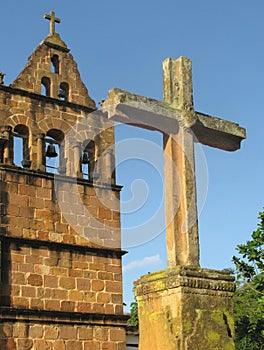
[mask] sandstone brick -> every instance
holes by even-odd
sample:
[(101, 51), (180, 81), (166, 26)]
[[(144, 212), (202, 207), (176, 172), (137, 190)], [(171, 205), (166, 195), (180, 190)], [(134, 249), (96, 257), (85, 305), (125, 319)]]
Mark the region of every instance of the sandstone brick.
[(122, 293), (122, 283), (118, 281), (119, 282), (111, 281), (106, 281), (106, 290), (107, 292), (116, 293)]
[(124, 329), (110, 329), (110, 340), (113, 341), (124, 341), (126, 340), (126, 336), (125, 331)]
[(102, 342), (100, 345), (101, 349), (104, 350), (116, 350), (117, 346), (116, 343), (110, 342)]
[(83, 340), (92, 340), (93, 338), (93, 332), (92, 328), (84, 327), (79, 327), (78, 330), (78, 339)]
[(34, 350), (41, 350), (45, 349), (50, 350), (50, 346), (49, 348), (48, 345), (45, 339), (35, 339), (34, 342)]
[(61, 277), (59, 280), (59, 285), (61, 288), (70, 289), (75, 289), (76, 286), (76, 282), (75, 278), (71, 277)]
[(84, 301), (88, 302), (92, 303), (90, 302), (95, 302), (96, 300), (96, 293), (94, 292), (84, 292)]
[(78, 302), (77, 307), (77, 312), (88, 313), (92, 311), (91, 303), (85, 302)]
[(30, 306), (32, 309), (43, 310), (44, 308), (44, 301), (38, 298), (31, 298), (30, 301)]
[(67, 312), (73, 312), (75, 309), (75, 302), (71, 301), (62, 301), (61, 304), (61, 310)]
[(94, 336), (95, 340), (105, 341), (109, 339), (109, 333), (108, 329), (103, 328), (99, 327), (95, 327), (94, 330)]
[(2, 339), (4, 340), (0, 340), (1, 349), (11, 350), (16, 349), (16, 343), (14, 339)]
[(44, 287), (53, 288), (58, 288), (58, 284), (59, 280), (58, 277), (54, 276), (44, 276)]
[[(67, 234), (63, 235), (63, 243), (70, 244), (76, 244), (76, 238), (71, 235)], [(67, 229), (68, 231), (68, 225), (62, 224), (66, 226), (67, 226), (67, 228), (65, 228), (65, 232), (67, 232)]]
[(121, 273), (121, 267), (116, 265), (108, 264), (106, 266), (106, 271), (108, 272), (117, 273)]
[(110, 301), (110, 294), (108, 293), (98, 293), (97, 296), (97, 302), (100, 303), (109, 303)]
[(77, 289), (82, 291), (86, 291), (90, 290), (90, 281), (87, 279), (81, 278), (77, 278)]
[(98, 272), (98, 278), (104, 280), (113, 280), (113, 273), (109, 272)]
[(12, 252), (11, 255), (11, 261), (22, 263), (24, 262), (25, 258), (25, 256), (21, 254), (17, 254)]
[[(68, 232), (68, 224), (65, 224), (57, 222), (56, 224), (55, 222), (55, 228), (56, 232), (63, 233)], [(72, 243), (70, 242), (64, 242), (67, 243)]]
[(92, 312), (94, 313), (98, 313), (102, 314), (105, 313), (105, 309), (104, 304), (100, 303), (93, 303), (92, 306)]
[(68, 291), (66, 290), (54, 289), (53, 292), (53, 298), (56, 299), (63, 300), (68, 299)]
[(108, 208), (104, 208), (100, 207), (99, 210), (99, 218), (102, 219), (110, 220), (111, 218), (111, 212)]
[(117, 344), (117, 349), (115, 350), (126, 350), (126, 343), (124, 342), (120, 343)]
[(35, 297), (36, 295), (36, 288), (32, 287), (24, 286), (22, 286), (22, 296), (25, 297)]
[(36, 192), (35, 186), (28, 186), (23, 184), (19, 184), (18, 187), (18, 193), (22, 195), (32, 196), (33, 197), (35, 196), (35, 192)]
[(84, 350), (100, 350), (100, 342), (90, 341), (86, 341), (88, 342), (84, 342)]
[(56, 266), (57, 266), (58, 262), (58, 258), (51, 257), (49, 258), (44, 258), (44, 265), (49, 266), (53, 266), (51, 267)]
[(50, 272), (50, 267), (38, 264), (37, 263), (34, 267), (34, 272), (38, 274), (44, 275), (48, 275)]
[(42, 287), (44, 288), (39, 288), (41, 287), (37, 288), (37, 297), (42, 298), (46, 297), (44, 296), (50, 294), (46, 292), (51, 289), (49, 289)]
[(60, 329), (60, 339), (67, 339), (76, 340), (77, 336), (77, 329), (73, 327), (67, 326), (62, 326)]
[(34, 286), (42, 286), (43, 284), (43, 279), (41, 275), (35, 274), (30, 274), (27, 280), (28, 284)]
[(124, 314), (123, 313), (123, 306), (121, 305), (116, 305), (115, 308), (115, 314), (120, 315)]
[(19, 212), (20, 215), (24, 217), (31, 218), (35, 217), (34, 216), (35, 209), (31, 207), (20, 207)]
[(95, 270), (104, 271), (105, 269), (105, 264), (101, 263), (91, 263), (90, 262), (89, 267), (91, 270)]
[(28, 308), (29, 306), (29, 299), (25, 297), (14, 296), (13, 299), (13, 306), (18, 307), (24, 308)]
[(113, 304), (106, 304), (104, 308), (106, 314), (115, 314), (115, 308)]
[(58, 300), (46, 300), (44, 301), (45, 309), (48, 310), (60, 310), (61, 306), (60, 308), (60, 301)]
[(37, 238), (41, 240), (48, 240), (48, 238), (49, 236), (47, 232), (39, 231), (37, 234)]
[(69, 299), (73, 301), (83, 301), (83, 293), (79, 291), (72, 290), (70, 291), (69, 292)]
[(1, 334), (0, 338), (4, 337), (5, 338), (12, 337), (13, 335), (13, 329), (12, 325), (10, 325), (6, 324), (2, 326), (0, 330), (0, 336)]
[[(68, 273), (69, 275), (69, 277), (83, 277), (83, 271), (81, 270), (73, 269), (69, 269)], [(77, 288), (78, 290), (78, 287)]]
[(53, 267), (51, 270), (52, 275), (61, 276), (67, 276), (68, 274), (68, 269), (60, 267)]
[(92, 291), (103, 291), (105, 287), (105, 285), (104, 281), (100, 280), (92, 280)]
[(28, 324), (20, 323), (15, 323), (13, 327), (13, 336), (16, 338), (24, 338), (28, 335), (29, 331), (29, 326)]
[(32, 251), (32, 255), (37, 255), (35, 256), (43, 257), (45, 258), (49, 256), (49, 250), (46, 248), (40, 248), (38, 249), (33, 249)]
[(111, 299), (112, 303), (117, 304), (122, 304), (123, 302), (122, 294), (111, 294)]
[(66, 341), (66, 350), (81, 350), (83, 349), (82, 344), (81, 342), (73, 341)]
[(61, 340), (56, 340), (53, 345), (54, 349), (55, 350), (66, 350), (65, 346), (65, 342)]
[(88, 266), (88, 262), (84, 261), (82, 261), (81, 259), (77, 261), (73, 261), (73, 268), (86, 269), (87, 269), (89, 265)]
[(18, 216), (19, 214), (19, 206), (15, 205), (11, 205), (11, 203), (8, 207), (8, 215), (14, 216)]
[(51, 190), (47, 188), (43, 187), (40, 187), (36, 189), (36, 195), (38, 198), (45, 199), (52, 199), (51, 194)]
[(29, 329), (29, 337), (34, 338), (42, 338), (43, 336), (44, 331), (42, 326), (40, 326), (34, 325), (36, 326), (31, 326)]
[(42, 258), (38, 256), (32, 255), (28, 255), (30, 256), (24, 256), (26, 263), (33, 264), (41, 264), (42, 262)]

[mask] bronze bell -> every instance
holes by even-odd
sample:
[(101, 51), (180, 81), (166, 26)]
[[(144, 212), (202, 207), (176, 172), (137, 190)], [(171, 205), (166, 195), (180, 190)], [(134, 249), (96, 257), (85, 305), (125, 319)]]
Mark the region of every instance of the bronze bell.
[(56, 151), (55, 146), (53, 144), (49, 144), (47, 148), (46, 155), (46, 157), (53, 158), (57, 157), (58, 155)]
[(89, 156), (87, 152), (84, 152), (82, 158), (82, 164), (89, 164)]
[(67, 94), (65, 90), (60, 88), (57, 93), (57, 96), (61, 99), (65, 99), (66, 101), (67, 95)]

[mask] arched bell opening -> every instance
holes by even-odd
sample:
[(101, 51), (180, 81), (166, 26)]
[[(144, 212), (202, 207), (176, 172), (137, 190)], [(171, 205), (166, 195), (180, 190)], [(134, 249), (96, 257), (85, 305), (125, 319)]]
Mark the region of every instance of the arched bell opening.
[(41, 94), (45, 96), (50, 96), (51, 86), (50, 79), (47, 77), (43, 77), (41, 80)]
[(46, 139), (45, 137), (46, 145), (46, 169), (48, 172), (57, 173), (64, 173), (66, 172), (65, 163), (64, 148), (63, 143), (64, 138), (64, 134), (61, 130), (55, 129), (50, 129), (46, 134)]
[(31, 166), (30, 154), (29, 149), (29, 131), (27, 126), (22, 124), (20, 124), (15, 126), (13, 134), (14, 150), (13, 149), (14, 155), (14, 164), (18, 166), (22, 166), (21, 165), (25, 168), (30, 168)]
[(59, 90), (57, 94), (57, 96), (58, 96), (60, 100), (67, 101), (69, 100), (69, 87), (68, 83), (64, 82), (63, 81), (60, 85)]
[(82, 168), (83, 178), (86, 179), (93, 180), (95, 176), (95, 171), (94, 173), (95, 167), (95, 145), (94, 141), (90, 140), (85, 140), (82, 145), (81, 167)]
[(59, 74), (59, 56), (55, 54), (51, 57), (50, 68), (51, 73)]

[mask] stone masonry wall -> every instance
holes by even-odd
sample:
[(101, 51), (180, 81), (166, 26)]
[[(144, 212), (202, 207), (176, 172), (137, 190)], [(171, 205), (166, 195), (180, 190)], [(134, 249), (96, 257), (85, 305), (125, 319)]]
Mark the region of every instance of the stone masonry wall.
[[(94, 103), (81, 79), (75, 62), (67, 47), (56, 34), (58, 45), (50, 38), (40, 44), (30, 57), (24, 69), (11, 86), (0, 85), (0, 273), (0, 350), (125, 350), (125, 329), (127, 317), (123, 315), (122, 286), (122, 252), (121, 248), (119, 195), (121, 187), (116, 185), (114, 171), (114, 125), (102, 112), (98, 112)], [(55, 166), (56, 170), (47, 167), (47, 147), (56, 144), (59, 162)], [(19, 152), (22, 156), (24, 169), (20, 164), (15, 164), (15, 155)], [(82, 160), (85, 152), (89, 159), (86, 172)], [(58, 64), (53, 72), (50, 65), (56, 60)], [(61, 97), (61, 90), (66, 95)]]
[(7, 244), (4, 245), (7, 250), (2, 252), (2, 256), (5, 266), (9, 266), (9, 272), (3, 283), (1, 296), (7, 306), (19, 308), (73, 312), (87, 312), (107, 314), (121, 314), (123, 309), (122, 304), (122, 287), (121, 282), (120, 259), (112, 257), (97, 256), (91, 253), (80, 253), (60, 250), (60, 252), (43, 247), (38, 248), (28, 247), (29, 242), (24, 242), (24, 246), (19, 241), (12, 243), (7, 248)]
[[(109, 186), (94, 186), (87, 181), (73, 181), (64, 177), (57, 181), (60, 184), (56, 187), (53, 174), (43, 174), (27, 171), (17, 167), (6, 167), (0, 167), (1, 209), (2, 207), (1, 225), (6, 234), (15, 237), (19, 237), (44, 240), (74, 244), (102, 247), (120, 248), (120, 216), (118, 204), (119, 200), (119, 189), (117, 186), (115, 191)], [(109, 207), (101, 200), (104, 198), (108, 198)]]
[(56, 350), (97, 350), (101, 349), (106, 350), (125, 350), (125, 333), (123, 329), (119, 327), (103, 326), (105, 327), (98, 326), (76, 325), (75, 326), (64, 324), (48, 324), (44, 325), (37, 322), (33, 324), (18, 322), (14, 324), (9, 322), (4, 325), (0, 325), (0, 348), (3, 349), (13, 350), (20, 349), (28, 350), (32, 349), (37, 350), (49, 349)]

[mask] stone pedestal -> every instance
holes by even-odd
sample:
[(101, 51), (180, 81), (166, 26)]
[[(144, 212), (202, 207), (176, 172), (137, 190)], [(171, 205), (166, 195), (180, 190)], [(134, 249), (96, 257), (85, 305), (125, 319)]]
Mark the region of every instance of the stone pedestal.
[(235, 350), (234, 337), (233, 308), (233, 303), (232, 298), (235, 287), (234, 282), (234, 278), (226, 272), (206, 269), (180, 266), (167, 270), (153, 273), (143, 276), (135, 282), (135, 292), (138, 303), (140, 343), (139, 350), (195, 350)]

